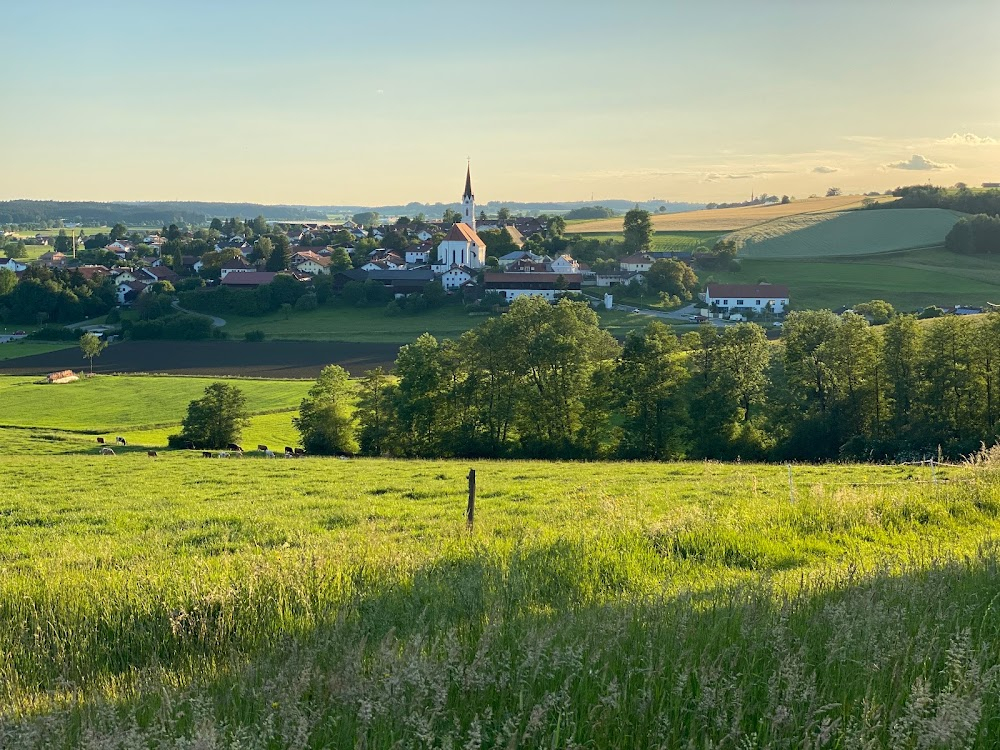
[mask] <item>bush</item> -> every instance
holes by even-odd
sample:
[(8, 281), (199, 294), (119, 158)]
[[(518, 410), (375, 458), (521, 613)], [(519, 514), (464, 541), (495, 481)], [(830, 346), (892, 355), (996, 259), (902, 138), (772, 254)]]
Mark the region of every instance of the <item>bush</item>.
[(121, 319), (121, 314), (119, 308), (114, 308), (107, 314), (106, 319), (106, 324), (116, 324), (120, 323)]
[(258, 329), (247, 331), (244, 335), (245, 341), (250, 342), (261, 342), (265, 340), (265, 331)]
[(294, 305), (295, 309), (298, 311), (312, 311), (317, 309), (318, 305), (318, 296), (314, 293), (307, 293), (298, 298)]
[(213, 337), (213, 328), (210, 319), (201, 316), (182, 314), (178, 314), (150, 321), (124, 322), (122, 328), (126, 337), (133, 340), (203, 340)]
[(30, 334), (25, 338), (44, 341), (77, 341), (83, 334), (82, 330), (70, 329), (60, 326), (45, 326)]

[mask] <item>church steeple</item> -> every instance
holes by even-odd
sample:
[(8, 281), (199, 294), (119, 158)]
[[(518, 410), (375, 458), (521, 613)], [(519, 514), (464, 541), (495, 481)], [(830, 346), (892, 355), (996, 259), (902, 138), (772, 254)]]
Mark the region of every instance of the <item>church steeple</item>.
[(467, 168), (467, 175), (465, 189), (462, 200), (463, 206), (463, 217), (462, 222), (471, 227), (475, 233), (476, 229), (475, 202), (471, 184), (471, 163)]

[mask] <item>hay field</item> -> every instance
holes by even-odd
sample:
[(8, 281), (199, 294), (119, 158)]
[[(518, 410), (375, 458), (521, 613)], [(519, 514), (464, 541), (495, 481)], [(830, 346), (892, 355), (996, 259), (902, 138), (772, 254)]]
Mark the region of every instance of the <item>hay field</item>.
[(963, 215), (957, 212), (939, 209), (897, 209), (899, 210), (831, 212), (804, 214), (778, 219), (734, 232), (726, 237), (737, 242), (740, 258), (766, 259), (832, 258), (897, 252), (910, 249), (943, 246), (946, 235)]
[[(865, 196), (856, 195), (797, 200), (785, 205), (781, 204), (684, 212), (651, 216), (654, 230), (669, 232), (699, 231), (704, 232), (725, 232), (744, 228), (775, 219), (807, 213), (838, 211), (859, 208)], [(624, 218), (611, 218), (569, 224), (566, 230), (567, 234), (612, 232), (621, 234)], [(882, 197), (875, 200), (886, 201), (896, 200), (891, 197)]]

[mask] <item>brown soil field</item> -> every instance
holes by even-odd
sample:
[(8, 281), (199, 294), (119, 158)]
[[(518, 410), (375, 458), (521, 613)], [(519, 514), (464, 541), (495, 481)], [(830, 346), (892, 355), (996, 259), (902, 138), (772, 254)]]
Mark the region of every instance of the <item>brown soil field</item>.
[[(272, 378), (315, 378), (324, 366), (338, 363), (356, 377), (377, 366), (389, 369), (393, 366), (399, 348), (397, 344), (321, 342), (264, 342), (258, 343), (214, 341), (142, 341), (121, 343), (110, 346), (94, 363), (94, 373), (156, 373), (180, 375), (234, 376)], [(87, 362), (76, 348), (0, 361), (0, 375), (38, 375), (69, 368), (79, 371), (87, 368)]]
[[(741, 229), (774, 219), (806, 213), (840, 211), (860, 207), (864, 196), (855, 195), (797, 200), (787, 204), (780, 204), (693, 211), (652, 216), (654, 231), (727, 231)], [(567, 226), (566, 233), (586, 233), (621, 232), (623, 228), (623, 218), (612, 218), (575, 223)], [(883, 197), (876, 200), (896, 200), (891, 197)]]

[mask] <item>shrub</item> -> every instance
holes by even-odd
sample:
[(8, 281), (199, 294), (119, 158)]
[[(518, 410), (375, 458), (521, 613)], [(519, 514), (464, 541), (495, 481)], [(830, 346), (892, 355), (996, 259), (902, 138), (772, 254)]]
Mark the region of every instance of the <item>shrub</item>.
[(245, 341), (250, 342), (260, 342), (265, 340), (265, 331), (258, 329), (247, 331), (244, 335)]
[(82, 336), (83, 332), (75, 329), (70, 329), (60, 326), (45, 326), (29, 334), (26, 338), (31, 339), (45, 341), (76, 341)]

